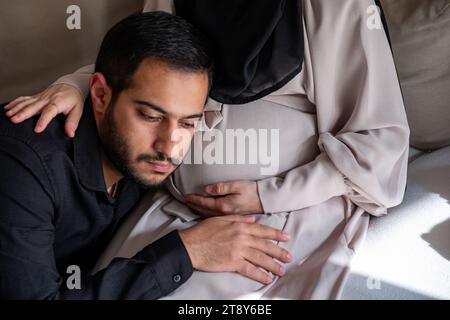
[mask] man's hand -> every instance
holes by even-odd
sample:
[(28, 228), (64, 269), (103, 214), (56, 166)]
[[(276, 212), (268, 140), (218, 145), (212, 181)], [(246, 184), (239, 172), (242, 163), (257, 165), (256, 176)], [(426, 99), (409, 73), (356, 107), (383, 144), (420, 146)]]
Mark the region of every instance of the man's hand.
[(288, 251), (279, 247), (270, 240), (286, 242), (290, 239), (289, 235), (279, 230), (255, 223), (255, 217), (247, 216), (228, 216), (207, 219), (188, 229), (180, 231), (180, 236), (188, 252), (194, 268), (201, 271), (210, 272), (236, 272), (244, 276), (264, 284), (272, 283), (272, 279), (264, 270), (283, 277), (285, 270), (274, 258), (283, 263), (291, 262), (292, 258)]
[(187, 204), (188, 206), (202, 215), (208, 217), (228, 215), (237, 214), (242, 215), (255, 214), (259, 214), (263, 213), (262, 205), (258, 193), (256, 181), (237, 181), (233, 182), (219, 183), (206, 186), (205, 191), (210, 197), (204, 197), (197, 195), (190, 195), (186, 196)]

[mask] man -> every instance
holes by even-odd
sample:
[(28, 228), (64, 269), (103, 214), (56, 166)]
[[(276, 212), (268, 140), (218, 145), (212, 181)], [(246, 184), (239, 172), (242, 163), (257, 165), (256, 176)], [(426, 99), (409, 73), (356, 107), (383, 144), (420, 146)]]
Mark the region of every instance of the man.
[[(185, 153), (208, 96), (212, 64), (206, 44), (199, 33), (183, 19), (165, 13), (157, 12), (131, 16), (113, 27), (106, 36), (97, 59), (96, 70), (90, 81), (90, 94), (76, 139), (65, 138), (63, 121), (53, 122), (45, 134), (37, 135), (32, 131), (37, 119), (33, 118), (18, 126), (11, 125), (3, 114), (0, 119), (0, 287), (0, 299), (153, 299), (166, 295), (184, 283), (192, 274), (193, 268), (204, 271), (235, 271), (259, 281), (268, 283), (267, 274), (259, 268), (276, 273), (282, 268), (273, 258), (286, 262), (290, 260), (289, 254), (271, 241), (288, 241), (288, 236), (280, 231), (253, 223), (255, 218), (235, 216), (205, 220), (193, 228), (172, 232), (151, 244), (130, 259), (116, 259), (105, 269), (91, 276), (90, 270), (123, 219), (135, 206), (145, 190), (159, 185), (175, 168), (180, 159)], [(81, 273), (80, 283), (73, 277), (78, 275)], [(185, 134), (176, 135), (180, 129)], [(184, 150), (180, 154), (173, 150)]]

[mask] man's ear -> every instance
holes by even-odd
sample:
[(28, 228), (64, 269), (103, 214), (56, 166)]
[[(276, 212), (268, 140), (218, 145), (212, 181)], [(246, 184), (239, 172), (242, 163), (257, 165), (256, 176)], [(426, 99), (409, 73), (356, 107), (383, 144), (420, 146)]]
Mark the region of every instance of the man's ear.
[(103, 116), (106, 110), (109, 105), (111, 100), (112, 92), (111, 88), (109, 87), (103, 74), (99, 73), (94, 73), (91, 78), (90, 85), (90, 91), (94, 112)]

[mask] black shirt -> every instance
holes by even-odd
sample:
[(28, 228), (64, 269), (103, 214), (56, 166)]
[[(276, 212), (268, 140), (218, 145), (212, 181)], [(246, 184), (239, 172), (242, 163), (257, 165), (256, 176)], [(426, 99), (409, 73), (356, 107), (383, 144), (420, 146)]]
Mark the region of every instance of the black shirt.
[[(177, 231), (173, 232), (146, 247), (131, 259), (115, 258), (107, 268), (90, 276), (91, 270), (102, 252), (123, 219), (133, 208), (144, 193), (143, 189), (129, 179), (122, 179), (117, 197), (113, 199), (107, 194), (103, 175), (100, 144), (91, 104), (89, 98), (74, 140), (67, 138), (64, 132), (64, 116), (53, 121), (44, 133), (36, 135), (33, 131), (37, 118), (33, 118), (19, 125), (10, 124), (0, 105), (0, 299), (156, 299), (173, 291), (192, 275), (192, 264)], [(69, 266), (78, 266), (81, 271), (81, 289), (69, 289), (65, 280), (76, 273)]]

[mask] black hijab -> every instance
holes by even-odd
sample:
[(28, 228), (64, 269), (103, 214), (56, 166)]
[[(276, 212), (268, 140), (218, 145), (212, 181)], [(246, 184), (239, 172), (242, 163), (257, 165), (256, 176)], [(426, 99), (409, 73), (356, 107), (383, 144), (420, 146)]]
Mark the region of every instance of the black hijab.
[(300, 0), (175, 0), (176, 14), (186, 19), (203, 32), (209, 39), (215, 49), (216, 67), (210, 96), (221, 103), (232, 104), (244, 104), (268, 95), (282, 87), (301, 71), (304, 54), (302, 12)]

